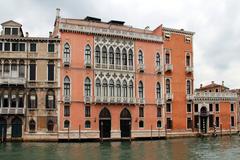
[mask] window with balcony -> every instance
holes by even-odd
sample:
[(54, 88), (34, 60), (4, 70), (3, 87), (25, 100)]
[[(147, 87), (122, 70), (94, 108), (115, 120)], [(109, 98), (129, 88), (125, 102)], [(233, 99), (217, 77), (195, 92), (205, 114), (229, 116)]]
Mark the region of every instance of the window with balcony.
[(114, 97), (114, 81), (111, 79), (109, 83), (109, 88), (111, 98), (112, 97)]
[(85, 87), (85, 96), (91, 96), (91, 82), (90, 78), (87, 77), (85, 80), (84, 89)]
[(186, 66), (189, 66), (187, 67), (191, 66), (191, 60), (190, 55), (191, 54), (187, 53), (186, 58)]
[(24, 62), (25, 61), (21, 60), (19, 62), (19, 77), (24, 78), (25, 76), (25, 67)]
[(165, 58), (165, 64), (170, 64), (170, 55), (169, 51), (166, 51)]
[(108, 96), (108, 83), (106, 79), (104, 79), (103, 82), (103, 96), (106, 97)]
[(170, 79), (166, 79), (166, 93), (168, 94), (172, 93), (171, 92)]
[(5, 108), (9, 107), (9, 96), (7, 92), (6, 91), (3, 95), (3, 107), (7, 107)]
[(95, 48), (95, 60), (97, 64), (100, 64), (101, 60), (100, 51), (100, 47), (97, 45)]
[(31, 61), (29, 65), (29, 73), (30, 71), (29, 76), (29, 80), (36, 80), (36, 65), (35, 61)]
[(109, 52), (109, 63), (110, 65), (114, 65), (114, 51), (112, 47), (110, 47)]
[(15, 91), (12, 91), (10, 105), (10, 107), (15, 108), (16, 108), (16, 106), (17, 100)]
[(91, 49), (90, 45), (86, 45), (85, 50), (85, 64), (91, 64)]
[(128, 62), (130, 67), (134, 66), (133, 65), (133, 52), (131, 48), (128, 53)]
[(162, 126), (161, 121), (159, 119), (157, 122), (157, 128), (161, 128)]
[(88, 119), (86, 122), (85, 120), (85, 128), (91, 128), (91, 123)]
[(101, 96), (101, 83), (100, 79), (96, 79), (96, 96)]
[(54, 53), (55, 51), (55, 44), (53, 43), (48, 43), (48, 52), (50, 53)]
[(187, 80), (187, 85), (186, 83), (187, 87), (186, 85), (187, 91), (187, 95), (190, 95), (191, 93), (191, 81), (189, 80)]
[(48, 64), (48, 81), (54, 81), (54, 65), (53, 61), (49, 61)]
[(29, 122), (29, 132), (35, 132), (36, 128), (36, 124), (34, 120), (32, 118)]
[(67, 75), (64, 79), (64, 96), (66, 97), (70, 96), (70, 80), (68, 76)]
[(125, 48), (122, 50), (122, 65), (127, 66), (127, 52)]
[(120, 50), (117, 46), (116, 51), (116, 57), (115, 55), (116, 59), (116, 65), (119, 66), (121, 65), (121, 59)]
[(162, 115), (162, 111), (161, 107), (157, 107), (157, 116), (159, 119)]
[(129, 85), (129, 97), (131, 97), (132, 99), (133, 95), (133, 84), (132, 80), (130, 80)]
[(107, 48), (104, 46), (103, 45), (102, 52), (102, 62), (103, 64), (107, 64), (108, 63), (107, 58)]
[(18, 97), (18, 108), (23, 108), (24, 106), (24, 96), (23, 91), (20, 91)]
[(64, 128), (69, 128), (70, 126), (70, 121), (69, 120), (65, 120), (64, 123)]
[(143, 98), (144, 97), (143, 92), (143, 85), (142, 81), (139, 81), (138, 88), (139, 98)]
[(30, 52), (36, 52), (36, 43), (30, 43)]
[(63, 62), (67, 64), (68, 63), (69, 65), (70, 61), (70, 47), (69, 43), (65, 43), (64, 46), (63, 58)]
[(123, 86), (123, 97), (127, 97), (127, 83), (125, 79), (123, 82), (122, 88)]
[(35, 90), (31, 90), (29, 94), (29, 103), (28, 108), (37, 108), (37, 95)]
[(55, 107), (55, 94), (53, 90), (48, 90), (46, 96), (46, 108), (49, 109), (54, 109)]
[(2, 67), (3, 65), (0, 63), (0, 77), (2, 77), (2, 70), (3, 72)]
[(156, 95), (157, 99), (161, 99), (161, 86), (159, 82), (157, 82), (156, 89)]
[(85, 117), (91, 117), (91, 110), (90, 106), (85, 106)]
[(142, 51), (140, 50), (138, 54), (138, 63), (140, 64), (144, 64), (143, 55)]
[(117, 80), (116, 84), (117, 96), (117, 97), (121, 97), (121, 84), (120, 80)]
[(16, 77), (14, 78), (18, 77), (17, 63), (17, 61), (13, 60), (12, 59), (11, 70), (11, 77)]
[(161, 64), (160, 59), (160, 54), (158, 52), (156, 55), (156, 66), (159, 67), (160, 67), (160, 62)]
[(70, 106), (69, 105), (65, 105), (64, 108), (64, 117), (69, 117), (70, 115)]
[(10, 73), (10, 65), (8, 60), (6, 60), (4, 61), (3, 72), (4, 70), (3, 75), (4, 77), (8, 77)]

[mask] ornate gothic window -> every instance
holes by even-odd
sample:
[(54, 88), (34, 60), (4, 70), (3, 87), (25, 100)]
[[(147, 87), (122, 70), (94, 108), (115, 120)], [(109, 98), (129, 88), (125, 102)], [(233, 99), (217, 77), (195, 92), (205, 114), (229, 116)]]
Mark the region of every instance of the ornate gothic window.
[(166, 93), (170, 94), (171, 93), (170, 84), (170, 79), (166, 79)]
[(121, 84), (120, 80), (117, 80), (116, 84), (117, 96), (117, 97), (121, 97)]
[(87, 77), (85, 80), (85, 85), (84, 83), (85, 91), (85, 96), (91, 96), (91, 80)]
[(143, 54), (141, 50), (139, 50), (138, 57), (138, 63), (140, 64), (144, 64), (143, 59)]
[(186, 85), (187, 89), (187, 93), (188, 95), (191, 94), (191, 84), (190, 80), (187, 80), (187, 87)]
[(112, 65), (114, 65), (114, 51), (112, 47), (110, 47), (109, 52), (109, 63)]
[(161, 98), (161, 86), (159, 82), (157, 82), (156, 89), (156, 94), (158, 99)]
[(55, 108), (55, 95), (53, 90), (48, 90), (46, 97), (46, 108)]
[(115, 94), (114, 93), (114, 81), (111, 79), (109, 83), (109, 89), (111, 98), (112, 96), (113, 98)]
[(156, 55), (156, 64), (159, 68), (160, 64), (160, 54), (158, 52)]
[(70, 96), (70, 80), (68, 76), (67, 75), (64, 79), (64, 96)]
[(103, 64), (107, 64), (108, 63), (107, 60), (107, 48), (104, 46), (103, 45), (102, 52), (102, 62)]
[(95, 49), (95, 59), (97, 64), (100, 64), (101, 62), (100, 51), (100, 47), (97, 45)]
[(133, 97), (133, 84), (132, 80), (130, 80), (129, 85), (129, 97)]
[(85, 50), (85, 63), (90, 64), (91, 64), (91, 49), (90, 45), (86, 45)]
[(116, 65), (121, 65), (121, 60), (120, 49), (118, 47), (116, 50)]
[(138, 88), (139, 98), (143, 98), (144, 97), (143, 92), (143, 85), (142, 81), (139, 81)]
[(29, 104), (28, 108), (37, 108), (37, 95), (35, 90), (33, 88), (30, 92), (29, 97)]
[(96, 79), (96, 96), (101, 96), (101, 83), (100, 79)]
[(128, 62), (129, 60), (128, 64), (129, 62), (129, 66), (133, 66), (133, 52), (130, 48), (128, 56)]
[(65, 43), (64, 47), (64, 51), (63, 58), (64, 62), (68, 62), (69, 64), (70, 60), (70, 47), (69, 43)]
[(126, 67), (127, 63), (127, 53), (125, 47), (122, 51), (122, 65), (125, 65)]
[(106, 97), (108, 96), (108, 84), (106, 79), (104, 79), (103, 82), (103, 96)]
[(127, 83), (125, 79), (123, 82), (122, 89), (123, 87), (123, 97), (127, 97)]

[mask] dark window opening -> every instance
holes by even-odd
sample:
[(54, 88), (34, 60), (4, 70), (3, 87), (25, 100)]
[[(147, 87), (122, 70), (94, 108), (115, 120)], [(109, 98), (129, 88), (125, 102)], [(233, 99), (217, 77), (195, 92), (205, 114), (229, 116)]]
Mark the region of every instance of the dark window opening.
[(172, 129), (172, 122), (171, 118), (167, 118), (167, 129)]
[(85, 117), (90, 117), (91, 115), (91, 113), (90, 106), (85, 106)]
[(65, 117), (69, 117), (70, 115), (70, 106), (64, 106), (64, 115)]
[(48, 46), (48, 52), (54, 52), (55, 48), (55, 45), (53, 43), (49, 43)]
[(166, 103), (166, 112), (171, 112), (171, 103)]
[(36, 43), (31, 43), (30, 46), (30, 52), (36, 52)]

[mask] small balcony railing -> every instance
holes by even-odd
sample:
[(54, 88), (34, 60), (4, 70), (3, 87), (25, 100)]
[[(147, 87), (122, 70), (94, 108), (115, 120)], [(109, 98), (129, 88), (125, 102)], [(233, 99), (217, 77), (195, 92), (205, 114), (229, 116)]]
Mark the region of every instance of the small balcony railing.
[(114, 103), (119, 104), (117, 103), (124, 104), (134, 104), (135, 102), (135, 98), (131, 97), (107, 97), (99, 96), (95, 96), (95, 103), (112, 103), (112, 104)]
[(90, 96), (84, 96), (84, 102), (85, 104), (89, 104), (92, 103), (92, 97)]
[(63, 64), (66, 68), (67, 67), (70, 65), (70, 58), (63, 58)]
[(173, 70), (173, 65), (171, 64), (166, 64), (165, 67), (165, 72), (172, 72)]
[(164, 100), (161, 98), (157, 98), (156, 100), (156, 104), (159, 106), (164, 104)]
[(139, 72), (144, 72), (144, 68), (145, 68), (144, 64), (138, 64), (138, 67), (137, 68)]
[(25, 85), (26, 81), (26, 79), (21, 77), (9, 77), (11, 76), (7, 77), (4, 76), (0, 78), (0, 84), (12, 85), (10, 84), (15, 85)]
[(173, 94), (169, 93), (166, 93), (166, 100), (168, 101), (172, 101), (173, 99)]
[(193, 71), (193, 67), (191, 66), (187, 66), (185, 67), (186, 69), (186, 73), (192, 73)]
[(65, 104), (69, 104), (71, 101), (70, 95), (64, 95), (64, 102)]
[(91, 68), (91, 62), (87, 61), (84, 62), (85, 68)]
[(138, 103), (139, 105), (144, 104), (145, 104), (145, 99), (143, 98), (138, 98)]
[(188, 101), (192, 101), (194, 98), (193, 94), (188, 94), (187, 93), (186, 98)]
[(163, 70), (163, 67), (161, 66), (156, 66), (155, 69), (157, 74), (162, 74)]
[(2, 107), (0, 109), (0, 114), (10, 114), (15, 115), (13, 114), (18, 114), (22, 115), (25, 114), (25, 108), (14, 108), (10, 107), (6, 108)]

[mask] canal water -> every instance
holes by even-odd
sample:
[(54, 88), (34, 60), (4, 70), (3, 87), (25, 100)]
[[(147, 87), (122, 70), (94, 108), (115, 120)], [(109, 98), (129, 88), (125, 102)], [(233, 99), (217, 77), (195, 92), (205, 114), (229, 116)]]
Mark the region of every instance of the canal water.
[(108, 142), (100, 143), (96, 142), (92, 143), (12, 143), (0, 144), (0, 160), (86, 160), (84, 159), (93, 160), (144, 160), (160, 160), (158, 159), (166, 160), (170, 159), (179, 160), (191, 160), (200, 159), (204, 160), (208, 159), (211, 160), (215, 159), (236, 160), (240, 160), (240, 137), (236, 136), (230, 137), (226, 136), (224, 137), (219, 137), (215, 138), (211, 137), (207, 138), (194, 138), (174, 139), (164, 140), (144, 141), (122, 142)]

